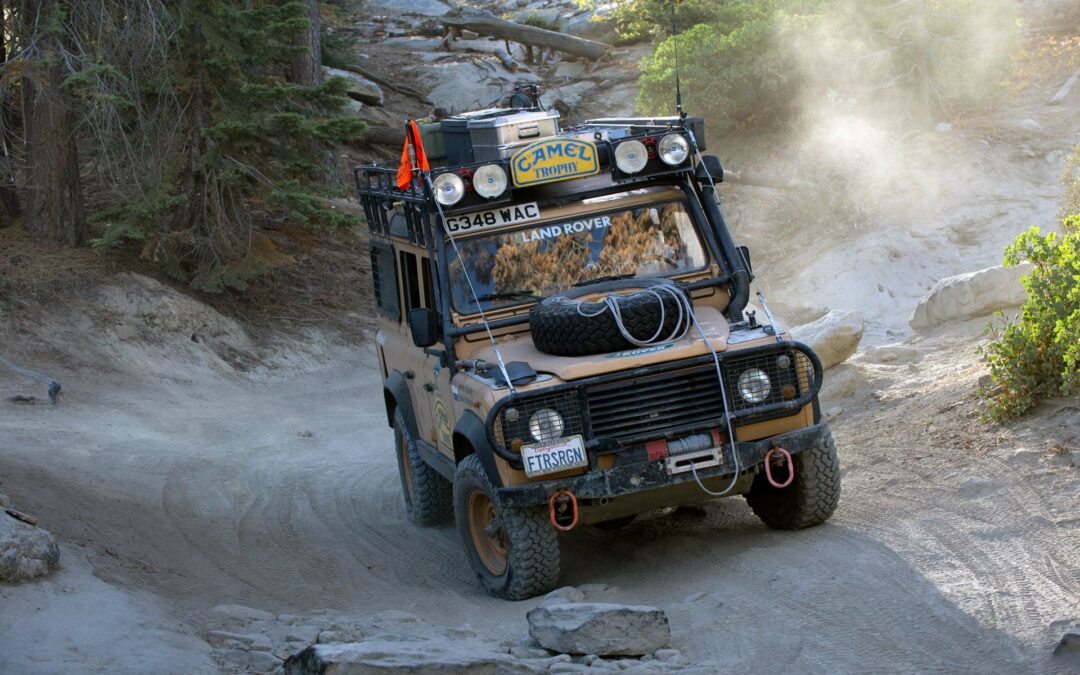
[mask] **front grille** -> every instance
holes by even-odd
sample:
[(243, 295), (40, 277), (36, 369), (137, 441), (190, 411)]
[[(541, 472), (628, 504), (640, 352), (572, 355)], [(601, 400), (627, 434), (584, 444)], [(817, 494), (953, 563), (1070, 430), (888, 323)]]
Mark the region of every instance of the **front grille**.
[(714, 366), (703, 367), (588, 386), (586, 392), (593, 436), (620, 439), (630, 437), (658, 437), (671, 430), (709, 420), (719, 423), (722, 419), (723, 407), (719, 383)]
[[(720, 384), (713, 363), (657, 375), (648, 375), (587, 386), (585, 390), (593, 438), (612, 438), (622, 441), (660, 437), (671, 431), (722, 425), (723, 409)], [(814, 367), (809, 357), (795, 348), (763, 353), (752, 353), (743, 357), (732, 355), (720, 360), (731, 413), (736, 418), (768, 413), (777, 406), (804, 397), (815, 381)], [(765, 399), (757, 403), (746, 401), (738, 392), (739, 377), (750, 369), (760, 369), (769, 377), (770, 383)], [(756, 392), (763, 392), (763, 387), (750, 387)], [(786, 409), (780, 414), (791, 414)]]

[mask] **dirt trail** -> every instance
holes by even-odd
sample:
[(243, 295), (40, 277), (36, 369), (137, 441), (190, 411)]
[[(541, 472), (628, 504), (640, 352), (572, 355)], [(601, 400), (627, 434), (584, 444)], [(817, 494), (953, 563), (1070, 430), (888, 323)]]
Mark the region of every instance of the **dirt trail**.
[[(1071, 507), (1078, 495), (1077, 470), (1042, 455), (1013, 461), (1014, 438), (974, 428), (973, 439), (991, 444), (968, 449), (947, 437), (974, 425), (965, 415), (979, 372), (967, 337), (948, 349), (943, 339), (920, 345), (917, 364), (857, 364), (878, 392), (879, 402), (866, 390), (842, 403), (847, 409), (834, 423), (845, 466), (845, 492), (839, 512), (829, 524), (806, 532), (782, 533), (765, 530), (740, 499), (710, 505), (703, 516), (656, 514), (619, 533), (583, 529), (565, 538), (565, 584), (597, 584), (589, 598), (660, 605), (671, 615), (676, 643), (693, 662), (731, 669), (866, 670), (1053, 670), (1048, 656), (1060, 631), (1051, 623), (1078, 616), (1078, 523)], [(243, 374), (191, 368), (152, 378), (88, 368), (62, 374), (69, 396), (62, 407), (8, 407), (0, 419), (0, 471), (7, 491), (70, 545), (83, 548), (99, 578), (116, 586), (150, 591), (198, 632), (208, 608), (226, 601), (284, 613), (325, 607), (354, 612), (407, 609), (429, 621), (508, 638), (526, 635), (525, 611), (536, 602), (509, 603), (485, 597), (472, 579), (453, 528), (418, 529), (405, 522), (372, 352), (323, 344), (321, 355), (299, 354), (294, 359), (309, 366)], [(15, 624), (0, 644), (3, 654), (23, 636)], [(1080, 425), (1076, 409), (1044, 423)], [(148, 345), (132, 344), (132, 360), (147, 356)]]

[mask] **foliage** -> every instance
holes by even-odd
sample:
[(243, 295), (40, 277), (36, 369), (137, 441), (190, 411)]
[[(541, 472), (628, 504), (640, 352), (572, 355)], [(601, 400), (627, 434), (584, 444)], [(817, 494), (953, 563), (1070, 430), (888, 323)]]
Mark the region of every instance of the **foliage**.
[(519, 20), (518, 23), (525, 25), (553, 31), (558, 31), (559, 27), (557, 20), (553, 21), (546, 18), (536, 13), (530, 13), (529, 15)]
[(775, 13), (775, 2), (734, 2), (723, 4), (725, 20), (715, 23), (703, 23), (694, 26), (676, 38), (666, 38), (642, 64), (638, 105), (646, 113), (672, 113), (674, 105), (676, 46), (678, 50), (681, 85), (686, 110), (705, 116), (715, 131), (726, 132), (748, 125), (769, 125), (789, 118), (796, 100), (793, 89), (797, 86), (794, 54), (774, 47), (793, 20)]
[(1080, 214), (1080, 146), (1077, 146), (1072, 154), (1068, 159), (1066, 169), (1062, 177), (1062, 183), (1065, 188), (1065, 205), (1064, 214)]
[(659, 0), (629, 0), (618, 7), (615, 21), (620, 36), (629, 39), (650, 35), (659, 40), (655, 52), (642, 63), (638, 107), (647, 114), (672, 111), (674, 97), (676, 44), (678, 48), (686, 110), (707, 116), (710, 128), (723, 134), (748, 126), (774, 126), (796, 121), (800, 112), (817, 111), (824, 105), (876, 112), (899, 121), (924, 125), (937, 119), (950, 118), (994, 101), (1009, 70), (1016, 31), (1011, 0), (731, 0), (721, 3), (688, 1), (678, 6), (680, 35), (670, 37), (670, 3)]
[(987, 324), (993, 340), (983, 350), (994, 386), (983, 391), (987, 419), (1002, 420), (1027, 413), (1043, 398), (1080, 395), (1080, 214), (1065, 220), (1063, 233), (1041, 234), (1037, 227), (1022, 234), (1005, 250), (1005, 265), (1014, 265), (1027, 261), (1035, 265), (1024, 279), (1028, 299), (1019, 318), (1012, 321), (999, 314), (998, 325)]
[(309, 25), (303, 3), (271, 4), (192, 0), (186, 3), (175, 44), (176, 64), (158, 74), (156, 86), (180, 103), (182, 139), (174, 148), (173, 162), (151, 195), (112, 206), (97, 217), (106, 226), (98, 244), (106, 245), (129, 240), (143, 243), (143, 253), (160, 261), (167, 272), (203, 291), (215, 292), (227, 287), (242, 289), (250, 278), (266, 272), (272, 266), (252, 249), (254, 216), (269, 220), (292, 220), (311, 225), (343, 225), (347, 220), (316, 196), (326, 193), (326, 149), (331, 143), (355, 138), (364, 128), (360, 120), (335, 114), (344, 104), (345, 81), (335, 77), (317, 87), (304, 87), (286, 81), (288, 66), (301, 48), (296, 42)]

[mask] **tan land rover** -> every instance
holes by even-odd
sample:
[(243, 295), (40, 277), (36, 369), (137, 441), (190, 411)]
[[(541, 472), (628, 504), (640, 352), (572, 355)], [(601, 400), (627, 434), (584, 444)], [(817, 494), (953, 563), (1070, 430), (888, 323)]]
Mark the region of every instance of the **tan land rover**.
[(840, 499), (840, 473), (836, 449), (817, 402), (823, 371), (815, 353), (777, 329), (765, 306), (747, 312), (752, 276), (747, 249), (736, 246), (720, 210), (715, 187), (724, 174), (717, 158), (702, 155), (704, 134), (698, 117), (603, 119), (560, 131), (557, 113), (534, 104), (456, 116), (423, 127), (420, 136), (432, 169), (415, 173), (404, 189), (398, 186), (396, 166), (364, 165), (355, 170), (358, 192), (370, 229), (373, 284), (380, 325), (377, 340), (388, 422), (394, 431), (405, 508), (412, 523), (425, 526), (455, 519), (472, 569), (489, 593), (519, 600), (554, 589), (560, 576), (559, 533), (581, 526), (620, 527), (651, 510), (742, 494), (764, 524), (794, 530), (825, 522)]

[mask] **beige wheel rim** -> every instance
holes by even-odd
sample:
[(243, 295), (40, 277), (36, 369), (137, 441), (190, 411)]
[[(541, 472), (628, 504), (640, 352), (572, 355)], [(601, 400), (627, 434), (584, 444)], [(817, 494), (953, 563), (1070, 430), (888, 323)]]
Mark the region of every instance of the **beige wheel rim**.
[(504, 532), (493, 501), (480, 490), (475, 490), (468, 496), (468, 521), (474, 547), (481, 561), (490, 573), (496, 576), (503, 574), (507, 567), (507, 549)]

